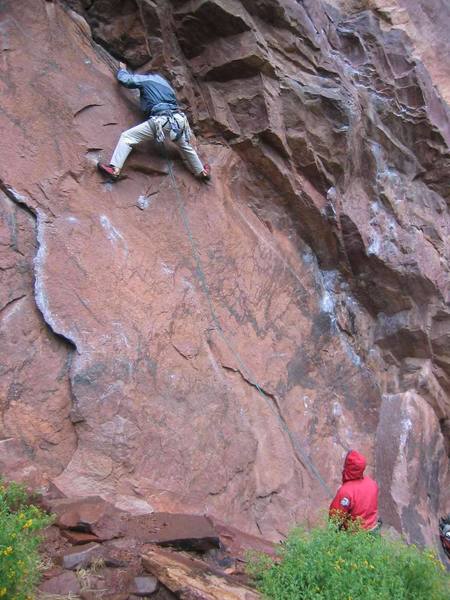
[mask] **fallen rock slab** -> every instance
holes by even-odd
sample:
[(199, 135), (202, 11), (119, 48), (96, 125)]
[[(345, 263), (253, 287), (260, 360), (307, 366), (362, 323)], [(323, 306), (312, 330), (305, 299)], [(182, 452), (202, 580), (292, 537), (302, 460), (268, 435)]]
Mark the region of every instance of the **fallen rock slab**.
[(210, 549), (220, 547), (220, 539), (210, 520), (202, 515), (167, 513), (151, 513), (153, 514), (131, 517), (126, 524), (127, 535), (145, 543), (152, 543), (175, 546), (179, 548), (205, 552)]
[(82, 567), (88, 567), (95, 558), (102, 558), (102, 548), (100, 544), (95, 543), (91, 543), (79, 548), (74, 548), (63, 554), (60, 558), (62, 565), (65, 569), (71, 569), (71, 570)]
[(276, 544), (257, 536), (246, 533), (238, 529), (228, 525), (213, 517), (210, 517), (211, 522), (220, 540), (222, 547), (225, 549), (235, 558), (246, 561), (246, 556), (249, 550), (263, 553), (276, 558)]
[(75, 574), (71, 571), (66, 571), (42, 583), (38, 590), (42, 593), (62, 596), (77, 595), (80, 591), (80, 584)]
[(62, 534), (71, 544), (76, 545), (80, 545), (89, 543), (94, 542), (98, 542), (101, 540), (96, 535), (89, 533), (73, 530), (63, 530)]
[(220, 574), (212, 569), (204, 562), (187, 556), (178, 554), (158, 548), (146, 548), (142, 555), (142, 563), (144, 568), (153, 575), (167, 588), (171, 591), (181, 600), (254, 600), (262, 598), (257, 592), (247, 587), (238, 584), (229, 577)]
[[(60, 529), (74, 530), (94, 535), (101, 541), (112, 539), (121, 535), (123, 530), (123, 521), (126, 517), (126, 513), (118, 509), (102, 498), (98, 496), (91, 496), (82, 498), (69, 498), (57, 499), (49, 502), (49, 511), (56, 515), (56, 519), (55, 523)], [(77, 543), (84, 543), (80, 541)]]
[(251, 580), (245, 569), (249, 559), (249, 553), (264, 554), (277, 561), (277, 546), (273, 543), (258, 536), (251, 535), (228, 525), (220, 521), (214, 517), (209, 517), (219, 537), (221, 543), (220, 548), (210, 550), (202, 557), (211, 567), (219, 569), (228, 575), (232, 575), (234, 580), (239, 583), (245, 585), (251, 584)]
[(155, 577), (151, 576), (142, 576), (140, 577), (134, 577), (134, 583), (133, 594), (139, 597), (146, 597), (155, 592), (158, 586), (158, 581)]

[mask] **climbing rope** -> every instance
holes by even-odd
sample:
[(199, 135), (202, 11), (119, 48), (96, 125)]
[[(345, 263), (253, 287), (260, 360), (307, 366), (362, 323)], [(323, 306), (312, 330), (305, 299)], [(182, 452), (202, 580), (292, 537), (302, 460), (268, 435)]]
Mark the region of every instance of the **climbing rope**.
[(190, 243), (196, 268), (196, 274), (207, 301), (212, 321), (219, 335), (234, 357), (239, 367), (241, 373), (255, 388), (267, 404), (272, 412), (277, 418), (282, 429), (288, 437), (293, 448), (296, 458), (303, 466), (321, 485), (329, 497), (333, 498), (333, 493), (311, 460), (301, 446), (296, 436), (289, 428), (282, 414), (282, 412), (277, 400), (271, 397), (263, 390), (244, 363), (239, 354), (225, 334), (214, 308), (211, 295), (204, 271), (201, 263), (200, 256), (195, 239), (192, 232), (184, 203), (174, 174), (172, 162), (163, 141), (162, 145), (167, 164), (172, 187), (175, 193), (177, 201), (177, 209), (182, 221), (185, 230)]

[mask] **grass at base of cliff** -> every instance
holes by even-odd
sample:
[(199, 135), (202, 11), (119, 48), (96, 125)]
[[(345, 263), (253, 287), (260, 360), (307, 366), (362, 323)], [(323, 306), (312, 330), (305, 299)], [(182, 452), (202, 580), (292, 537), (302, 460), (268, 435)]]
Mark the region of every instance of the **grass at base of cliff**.
[(357, 527), (352, 532), (340, 531), (335, 522), (307, 531), (297, 527), (280, 547), (280, 560), (275, 562), (267, 556), (253, 555), (250, 560), (248, 570), (264, 598), (274, 600), (450, 600), (450, 578), (441, 563), (433, 552), (386, 539), (380, 536), (374, 536)]
[(34, 598), (34, 591), (39, 579), (39, 570), (40, 560), (38, 549), (40, 539), (38, 531), (49, 525), (52, 519), (38, 508), (29, 503), (29, 497), (24, 487), (15, 483), (6, 484), (0, 480), (0, 600), (26, 600)]

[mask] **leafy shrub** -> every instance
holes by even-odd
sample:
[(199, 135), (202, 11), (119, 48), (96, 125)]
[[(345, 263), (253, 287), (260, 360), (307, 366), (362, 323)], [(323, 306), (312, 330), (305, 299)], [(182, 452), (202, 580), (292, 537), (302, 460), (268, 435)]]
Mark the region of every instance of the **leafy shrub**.
[(6, 484), (0, 480), (0, 600), (27, 600), (32, 598), (33, 591), (39, 579), (39, 560), (38, 547), (40, 540), (37, 532), (51, 523), (51, 518), (35, 506), (29, 504), (29, 498), (24, 486), (14, 483)]
[(450, 580), (443, 565), (437, 558), (433, 551), (420, 549), (370, 534), (357, 526), (351, 531), (340, 531), (337, 523), (330, 523), (324, 527), (318, 527), (309, 532), (300, 528), (294, 530), (281, 546), (279, 561), (275, 561), (266, 556), (253, 556), (249, 565), (249, 570), (264, 598), (275, 600), (450, 600)]

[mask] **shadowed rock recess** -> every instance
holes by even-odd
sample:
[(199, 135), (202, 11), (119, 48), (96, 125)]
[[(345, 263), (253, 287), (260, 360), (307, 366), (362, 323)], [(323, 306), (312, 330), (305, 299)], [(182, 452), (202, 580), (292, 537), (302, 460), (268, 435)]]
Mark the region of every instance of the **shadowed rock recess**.
[[(346, 450), (353, 447), (368, 455), (369, 471), (380, 480), (382, 519), (417, 543), (438, 544), (437, 516), (450, 510), (449, 446), (450, 410), (449, 168), (450, 164), (449, 75), (435, 51), (440, 28), (450, 26), (450, 8), (443, 0), (326, 3), (319, 0), (153, 0), (45, 2), (41, 0), (3, 0), (0, 6), (0, 207), (0, 346), (0, 472), (40, 487), (52, 482), (65, 496), (101, 496), (129, 513), (168, 512), (207, 513), (249, 533), (277, 540), (297, 521), (312, 523), (328, 505), (328, 490), (337, 487)], [(207, 187), (194, 180), (174, 154), (175, 191), (164, 157), (154, 147), (137, 150), (126, 165), (126, 178), (114, 185), (102, 181), (94, 166), (101, 154), (107, 161), (120, 132), (141, 120), (134, 94), (116, 85), (113, 55), (137, 69), (158, 69), (171, 79), (194, 127), (200, 154), (213, 166), (213, 180)]]

